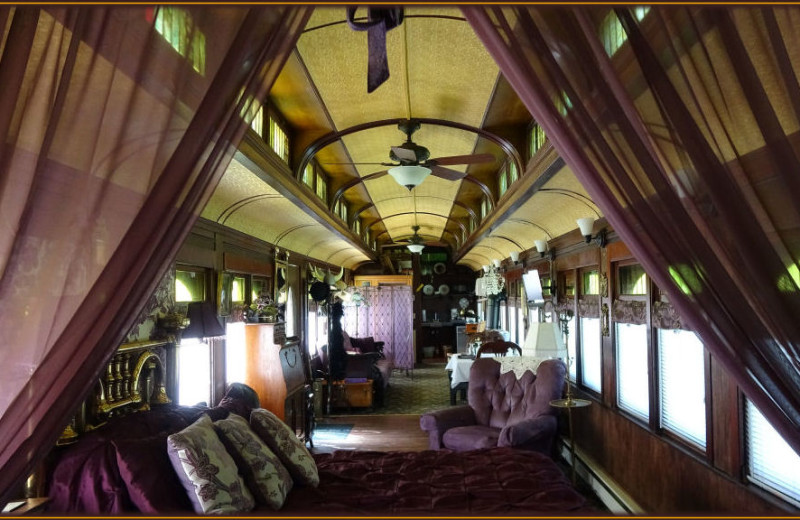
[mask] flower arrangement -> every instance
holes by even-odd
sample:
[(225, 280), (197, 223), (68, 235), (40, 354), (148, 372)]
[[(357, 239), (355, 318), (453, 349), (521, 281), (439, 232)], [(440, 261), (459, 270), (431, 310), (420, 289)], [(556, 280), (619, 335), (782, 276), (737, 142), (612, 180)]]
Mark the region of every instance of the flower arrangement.
[(249, 318), (259, 320), (264, 317), (267, 320), (274, 320), (278, 314), (279, 310), (273, 301), (271, 297), (262, 293), (249, 307), (248, 316)]

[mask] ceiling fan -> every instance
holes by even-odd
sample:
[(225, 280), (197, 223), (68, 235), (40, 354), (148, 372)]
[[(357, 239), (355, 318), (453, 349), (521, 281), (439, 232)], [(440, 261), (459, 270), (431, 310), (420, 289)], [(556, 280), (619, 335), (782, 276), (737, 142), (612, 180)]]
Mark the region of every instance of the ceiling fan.
[[(487, 163), (495, 160), (494, 156), (488, 153), (453, 156), (436, 158), (431, 159), (429, 149), (413, 142), (412, 135), (420, 128), (421, 124), (418, 120), (410, 119), (399, 123), (397, 128), (407, 135), (407, 140), (400, 146), (391, 146), (389, 156), (393, 163), (383, 162), (378, 164), (393, 167), (370, 178), (377, 178), (387, 174), (392, 175), (397, 182), (410, 190), (422, 182), (429, 174), (434, 176), (453, 181), (459, 180), (465, 177), (466, 173), (443, 167), (453, 165)], [(375, 164), (377, 163), (348, 163), (352, 164)]]

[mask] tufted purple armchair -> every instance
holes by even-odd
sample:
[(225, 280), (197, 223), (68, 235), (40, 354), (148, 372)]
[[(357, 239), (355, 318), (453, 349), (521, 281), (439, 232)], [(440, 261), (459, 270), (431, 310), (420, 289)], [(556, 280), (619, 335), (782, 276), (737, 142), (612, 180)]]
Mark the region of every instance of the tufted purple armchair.
[(565, 382), (566, 366), (560, 359), (545, 360), (539, 365), (536, 375), (527, 370), (519, 380), (512, 371), (500, 375), (500, 363), (492, 358), (478, 358), (471, 367), (468, 395), (468, 405), (453, 407), (423, 414), (420, 420), (421, 429), (429, 432), (429, 448), (463, 451), (500, 446), (509, 446), (534, 450), (550, 454), (557, 429), (556, 409), (548, 405), (551, 400), (561, 398)]

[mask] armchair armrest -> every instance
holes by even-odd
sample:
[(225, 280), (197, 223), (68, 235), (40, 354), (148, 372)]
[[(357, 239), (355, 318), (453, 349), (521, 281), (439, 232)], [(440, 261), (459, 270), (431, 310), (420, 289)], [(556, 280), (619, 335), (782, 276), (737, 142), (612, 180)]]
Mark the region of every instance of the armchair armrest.
[(538, 417), (527, 419), (521, 421), (504, 427), (501, 431), (498, 440), (498, 446), (520, 447), (524, 445), (544, 448), (540, 451), (548, 451), (557, 430), (557, 420), (555, 416), (551, 415), (543, 415)]
[(436, 450), (443, 448), (442, 438), (446, 430), (456, 427), (473, 425), (477, 423), (473, 409), (468, 405), (463, 405), (439, 410), (421, 415), (420, 420), (420, 426), (422, 430), (429, 432), (429, 449)]
[(385, 342), (383, 341), (375, 341), (374, 343), (376, 352), (379, 353), (381, 358), (385, 358), (384, 352), (384, 348)]

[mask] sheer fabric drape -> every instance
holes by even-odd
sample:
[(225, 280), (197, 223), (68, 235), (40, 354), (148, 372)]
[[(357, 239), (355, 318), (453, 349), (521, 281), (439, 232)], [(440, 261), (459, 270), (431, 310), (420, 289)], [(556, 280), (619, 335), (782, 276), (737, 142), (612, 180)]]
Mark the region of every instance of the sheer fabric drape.
[[(0, 135), (3, 147), (0, 153), (0, 347), (0, 504), (53, 444), (79, 402), (93, 386), (104, 362), (109, 358), (166, 270), (231, 158), (249, 123), (244, 115), (255, 99), (263, 100), (305, 24), (311, 8), (267, 7), (248, 9), (226, 7), (186, 8), (193, 23), (184, 25), (183, 47), (174, 47), (153, 29), (154, 8), (97, 6), (40, 8), (1, 6), (0, 21), (5, 32), (0, 49)], [(205, 37), (205, 62), (199, 73), (185, 56), (192, 56), (197, 31)]]
[(796, 451), (800, 452), (800, 276), (797, 262), (800, 251), (800, 183), (798, 154), (800, 42), (797, 35), (800, 13), (797, 7), (735, 7), (717, 8), (652, 6), (641, 22), (626, 8), (613, 11), (628, 40), (609, 57), (597, 31), (609, 10), (580, 7), (463, 7), (465, 15), (535, 119), (627, 245), (713, 354)]
[(377, 341), (384, 341), (384, 353), (392, 362), (393, 367), (403, 369), (413, 369), (413, 294), (410, 286), (359, 287), (358, 291), (363, 297), (365, 303), (358, 306), (350, 304), (345, 305), (344, 310), (343, 328), (353, 337), (364, 337), (371, 336)]

